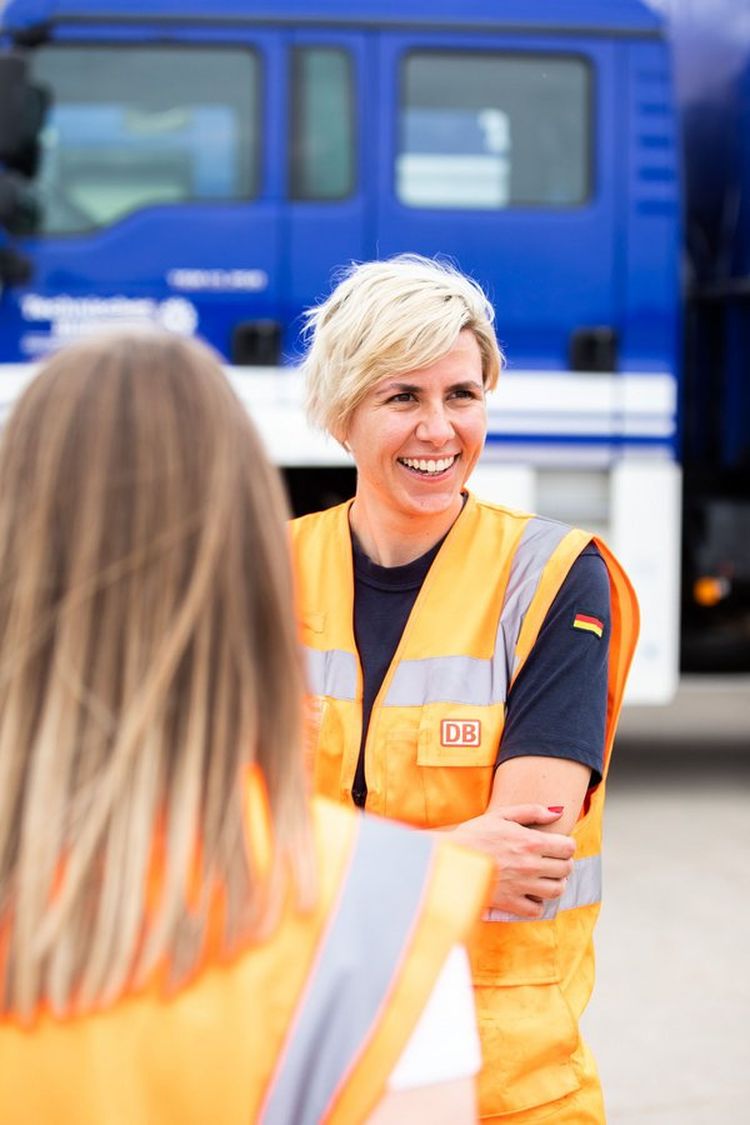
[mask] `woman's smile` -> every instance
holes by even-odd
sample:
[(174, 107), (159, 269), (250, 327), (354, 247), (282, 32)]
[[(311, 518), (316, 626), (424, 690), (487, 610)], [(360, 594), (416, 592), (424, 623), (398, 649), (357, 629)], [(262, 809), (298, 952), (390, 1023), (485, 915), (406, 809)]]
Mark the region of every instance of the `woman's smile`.
[(431, 458), (398, 458), (399, 463), (403, 465), (409, 470), (425, 478), (437, 478), (454, 468), (460, 457), (460, 453), (435, 459)]

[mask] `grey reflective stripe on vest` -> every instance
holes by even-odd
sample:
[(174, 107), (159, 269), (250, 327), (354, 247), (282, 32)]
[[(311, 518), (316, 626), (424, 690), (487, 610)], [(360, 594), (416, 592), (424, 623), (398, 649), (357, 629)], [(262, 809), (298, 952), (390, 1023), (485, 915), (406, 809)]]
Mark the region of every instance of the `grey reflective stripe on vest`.
[(354, 654), (341, 650), (319, 650), (304, 646), (306, 662), (308, 686), (311, 693), (320, 696), (327, 696), (341, 700), (352, 700), (356, 699), (357, 675), (357, 660)]
[(417, 660), (402, 660), (397, 666), (384, 703), (386, 707), (409, 706), (419, 706), (435, 702), (449, 702), (481, 706), (494, 702), (503, 702), (505, 698), (504, 684), (493, 684), (494, 661), (462, 656), (444, 656)]
[(312, 977), (304, 993), (259, 1119), (266, 1125), (316, 1125), (322, 1119), (340, 1085), (368, 1039), (399, 966), (416, 920), (431, 869), (434, 846), (425, 834), (406, 835), (403, 830), (381, 821), (362, 820), (342, 890), (317, 956)]
[(484, 921), (497, 922), (529, 922), (552, 919), (561, 911), (570, 910), (579, 907), (598, 904), (602, 896), (602, 878), (601, 855), (596, 855), (575, 861), (573, 871), (570, 876), (565, 890), (560, 899), (547, 902), (541, 918), (529, 918), (498, 910), (490, 909), (484, 916)]
[(386, 707), (422, 706), (429, 703), (444, 702), (481, 706), (503, 703), (516, 666), (515, 647), (522, 624), (549, 558), (570, 529), (565, 525), (535, 516), (526, 524), (513, 558), (492, 659), (482, 659), (449, 655), (418, 660), (402, 660), (397, 666), (384, 703)]
[(517, 661), (515, 648), (525, 616), (536, 592), (544, 569), (554, 551), (571, 528), (552, 520), (535, 517), (527, 523), (512, 561), (496, 642), (495, 661), (499, 661), (502, 648), (508, 685), (515, 674)]

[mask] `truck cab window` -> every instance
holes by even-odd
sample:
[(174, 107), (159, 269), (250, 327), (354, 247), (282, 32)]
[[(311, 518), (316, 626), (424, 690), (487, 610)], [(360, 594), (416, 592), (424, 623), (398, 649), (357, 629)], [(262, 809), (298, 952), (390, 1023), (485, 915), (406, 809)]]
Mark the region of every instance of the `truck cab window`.
[(396, 193), (400, 201), (410, 206), (430, 208), (494, 209), (522, 206), (570, 207), (585, 203), (590, 193), (590, 67), (582, 58), (562, 56), (421, 51), (408, 54), (402, 65), (399, 149), (396, 160)]
[(233, 48), (152, 47), (54, 47), (44, 47), (35, 53), (34, 77), (51, 89), (53, 105), (43, 137), (43, 155), (37, 184), (44, 212), (42, 232), (52, 234), (72, 233), (108, 226), (128, 214), (149, 205), (251, 198), (257, 192), (259, 132), (259, 62), (253, 51)]
[(344, 198), (352, 193), (354, 186), (354, 119), (352, 65), (349, 54), (340, 48), (300, 47), (294, 50), (292, 58), (292, 103), (290, 153), (290, 195), (295, 200), (335, 200)]

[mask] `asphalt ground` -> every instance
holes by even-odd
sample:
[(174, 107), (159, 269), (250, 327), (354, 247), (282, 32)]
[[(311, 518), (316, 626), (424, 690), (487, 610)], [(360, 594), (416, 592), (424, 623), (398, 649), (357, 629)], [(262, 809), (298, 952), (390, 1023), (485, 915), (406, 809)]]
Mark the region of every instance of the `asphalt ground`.
[(750, 684), (747, 678), (731, 683), (727, 691), (687, 687), (671, 722), (661, 717), (625, 716), (613, 759), (605, 820), (604, 901), (597, 933), (597, 986), (584, 1020), (584, 1031), (598, 1059), (610, 1123), (657, 1125), (736, 1125), (750, 1120)]

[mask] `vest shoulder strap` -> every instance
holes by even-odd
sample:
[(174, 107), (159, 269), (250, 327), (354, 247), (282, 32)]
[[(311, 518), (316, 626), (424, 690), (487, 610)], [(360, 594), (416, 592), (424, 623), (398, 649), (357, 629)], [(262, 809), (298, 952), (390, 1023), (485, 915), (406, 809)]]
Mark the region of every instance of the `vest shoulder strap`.
[[(510, 680), (512, 684), (523, 666), (536, 640), (544, 620), (572, 565), (592, 539), (590, 533), (553, 521), (534, 517), (529, 523), (514, 557), (503, 614), (506, 618), (509, 600), (516, 596), (519, 602), (516, 614), (514, 638), (514, 652), (509, 657)], [(514, 592), (520, 588), (520, 596)]]
[(490, 876), (484, 859), (466, 854), (376, 818), (360, 818), (347, 870), (319, 948), (314, 970), (294, 1019), (265, 1100), (260, 1120), (270, 1125), (287, 1120), (312, 1125), (320, 1121), (344, 1122), (361, 1119), (374, 1107), (424, 1005), (449, 950), (467, 935), (482, 908)]

